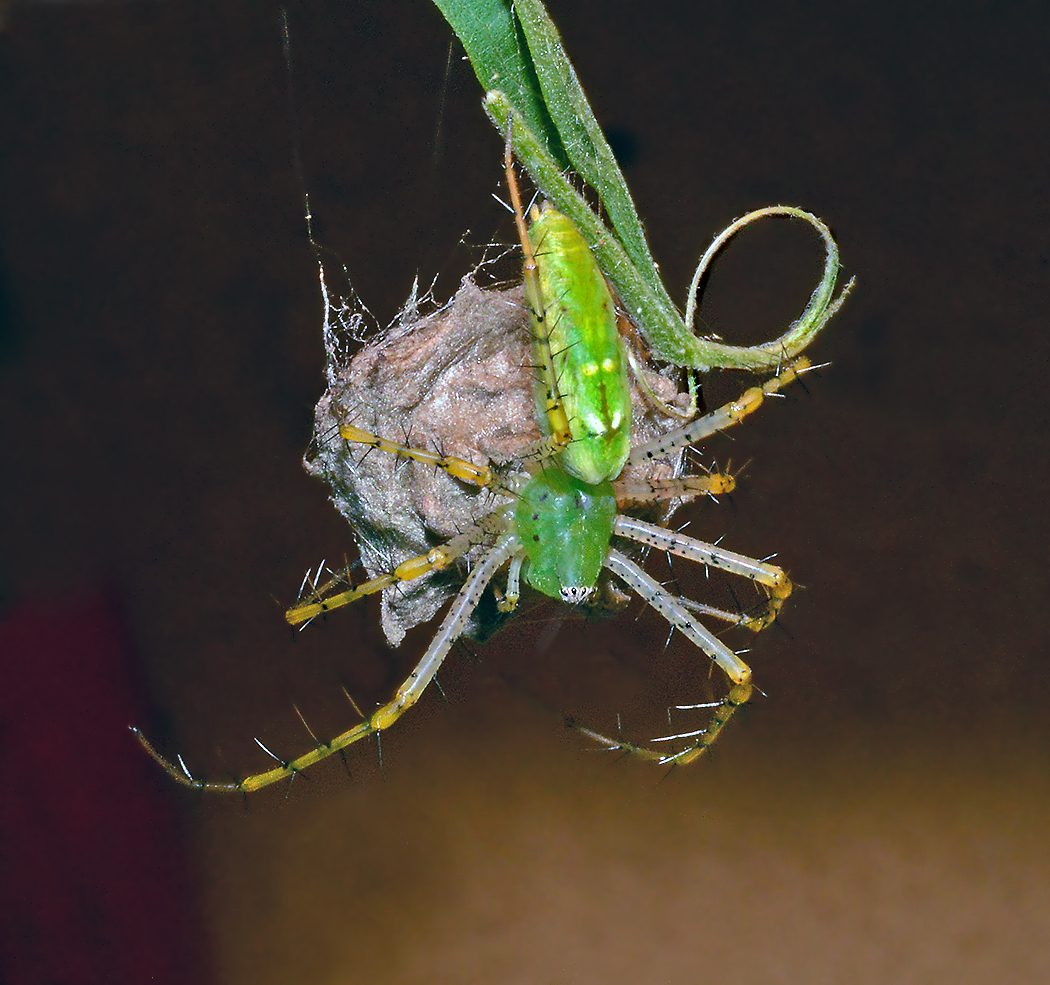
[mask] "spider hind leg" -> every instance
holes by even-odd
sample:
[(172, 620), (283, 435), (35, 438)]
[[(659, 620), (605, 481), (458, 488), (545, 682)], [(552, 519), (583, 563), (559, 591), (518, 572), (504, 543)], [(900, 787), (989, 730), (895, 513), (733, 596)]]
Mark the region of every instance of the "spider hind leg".
[(751, 670), (739, 656), (700, 622), (697, 616), (704, 615), (757, 632), (773, 622), (792, 590), (790, 579), (781, 568), (634, 518), (621, 515), (616, 518), (614, 532), (617, 536), (745, 578), (760, 586), (766, 596), (767, 602), (753, 613), (733, 613), (675, 596), (635, 563), (614, 548), (609, 549), (606, 568), (621, 579), (649, 605), (665, 617), (673, 628), (687, 636), (729, 679), (729, 689), (720, 700), (685, 707), (711, 709), (709, 720), (703, 728), (652, 738), (649, 743), (683, 742), (685, 747), (676, 752), (666, 752), (617, 737), (608, 736), (572, 722), (574, 728), (605, 746), (661, 763), (683, 765), (693, 762), (713, 744), (739, 707), (747, 703), (754, 691)]

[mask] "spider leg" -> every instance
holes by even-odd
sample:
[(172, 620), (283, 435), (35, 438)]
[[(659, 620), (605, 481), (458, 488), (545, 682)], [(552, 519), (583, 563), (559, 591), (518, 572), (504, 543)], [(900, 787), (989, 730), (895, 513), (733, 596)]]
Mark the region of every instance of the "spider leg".
[(808, 358), (800, 357), (787, 365), (775, 376), (765, 381), (762, 385), (749, 388), (738, 398), (680, 428), (652, 441), (632, 448), (630, 458), (631, 463), (639, 463), (673, 454), (717, 432), (722, 431), (736, 424), (757, 410), (768, 396), (774, 395), (805, 372), (813, 368)]
[(634, 478), (621, 477), (612, 484), (618, 508), (635, 507), (658, 501), (675, 499), (690, 500), (700, 496), (714, 496), (731, 493), (736, 487), (734, 475), (713, 472), (705, 475), (690, 475), (664, 479)]
[(751, 670), (734, 652), (695, 619), (678, 598), (672, 595), (635, 563), (611, 547), (606, 560), (606, 567), (633, 589), (651, 606), (667, 619), (673, 628), (680, 630), (726, 673), (733, 684), (724, 698), (714, 704), (710, 720), (705, 728), (676, 736), (662, 737), (653, 741), (681, 738), (694, 740), (682, 752), (667, 754), (576, 726), (578, 730), (611, 748), (621, 749), (657, 762), (684, 765), (694, 761), (711, 746), (737, 709), (748, 701), (752, 693)]
[(197, 780), (191, 775), (179, 756), (177, 765), (165, 759), (137, 729), (132, 730), (148, 753), (172, 778), (183, 785), (203, 790), (251, 792), (291, 777), (317, 762), (342, 750), (353, 743), (390, 727), (417, 701), (436, 674), (454, 642), (461, 636), (486, 587), (499, 569), (519, 548), (519, 542), (513, 534), (505, 533), (471, 571), (421, 659), (390, 701), (381, 706), (362, 722), (328, 742), (320, 742), (310, 751), (290, 761), (282, 761), (265, 746), (261, 746), (281, 764), (273, 769), (249, 776), (237, 782), (220, 783)]
[(698, 540), (672, 530), (630, 517), (618, 515), (613, 526), (615, 534), (695, 562), (717, 568), (748, 579), (763, 586), (769, 596), (769, 603), (759, 615), (742, 616), (690, 602), (686, 603), (688, 607), (739, 625), (757, 632), (772, 623), (792, 591), (793, 586), (787, 574), (779, 567)]
[[(284, 614), (286, 619), (292, 625), (304, 624), (320, 615), (401, 582), (443, 569), (477, 545), (484, 542), (505, 529), (505, 522), (497, 511), (482, 519), (480, 523), (453, 537), (444, 544), (416, 557), (408, 558), (391, 571), (380, 575), (354, 588), (332, 595), (326, 593), (346, 582), (342, 572), (323, 586), (317, 587)], [(477, 465), (461, 458), (435, 453), (388, 440), (352, 424), (344, 423), (339, 426), (340, 436), (346, 441), (363, 445), (399, 457), (431, 465), (458, 479), (478, 486), (513, 495), (514, 486), (505, 482), (486, 465)]]
[(344, 423), (339, 426), (340, 436), (350, 442), (362, 444), (401, 457), (433, 465), (442, 469), (454, 477), (484, 487), (489, 486), (502, 487), (497, 478), (488, 466), (479, 466), (458, 457), (441, 455), (382, 438), (353, 424)]
[(505, 595), (498, 601), (498, 608), (500, 612), (509, 613), (516, 609), (520, 595), (520, 579), (522, 567), (525, 557), (522, 553), (513, 557), (509, 566)]
[(495, 533), (502, 532), (506, 526), (500, 510), (484, 517), (480, 523), (453, 537), (442, 545), (433, 548), (425, 554), (407, 559), (391, 571), (363, 583), (356, 587), (325, 598), (319, 597), (322, 589), (312, 593), (303, 601), (288, 609), (285, 614), (286, 621), (293, 625), (303, 624), (334, 609), (350, 604), (358, 599), (377, 592), (400, 582), (415, 579), (434, 571), (442, 570), (478, 544), (490, 540)]

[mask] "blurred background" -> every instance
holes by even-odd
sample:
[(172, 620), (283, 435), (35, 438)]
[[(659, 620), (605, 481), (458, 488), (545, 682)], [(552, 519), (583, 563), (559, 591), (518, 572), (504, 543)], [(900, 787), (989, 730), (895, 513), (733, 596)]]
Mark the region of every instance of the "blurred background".
[[(558, 724), (566, 710), (611, 730), (618, 710), (644, 717), (706, 688), (706, 663), (639, 605), (609, 624), (564, 620), (553, 606), (531, 609), (487, 645), (452, 655), (435, 691), (376, 744), (249, 798), (197, 795), (170, 782), (125, 730), (134, 723), (200, 776), (225, 781), (272, 765), (252, 738), (289, 757), (313, 744), (295, 710), (323, 737), (354, 723), (342, 686), (364, 707), (390, 693), (427, 643), (425, 629), (389, 652), (370, 603), (295, 635), (281, 619), (307, 568), (353, 551), (350, 531), (300, 465), (322, 383), (321, 307), (292, 154), (298, 139), (317, 234), (382, 325), (394, 318), (416, 275), (446, 299), (480, 256), (470, 244), (514, 240), (502, 196), (501, 141), (482, 114), (476, 79), (436, 8), (423, 0), (289, 4), (296, 124), (291, 123), (277, 7), (258, 3), (46, 3), (9, 6), (0, 41), (3, 209), (0, 248), (0, 587), (3, 963), (4, 982), (697, 982), (1035, 982), (1050, 979), (1047, 597), (1048, 131), (1047, 7), (1040, 4), (651, 4), (550, 0), (565, 46), (622, 162), (671, 295), (682, 301), (696, 259), (712, 236), (746, 210), (777, 202), (807, 207), (833, 226), (856, 291), (810, 353), (832, 365), (707, 451), (748, 467), (731, 501), (691, 510), (689, 532), (759, 557), (775, 552), (800, 587), (779, 625), (746, 644), (761, 696), (735, 720), (709, 760), (673, 772), (619, 759)], [(704, 329), (740, 343), (772, 338), (799, 312), (821, 270), (820, 246), (804, 228), (781, 220), (748, 230), (718, 263), (702, 306)], [(712, 405), (751, 384), (746, 375), (714, 374), (704, 382)], [(684, 592), (702, 598), (703, 574), (674, 566)]]

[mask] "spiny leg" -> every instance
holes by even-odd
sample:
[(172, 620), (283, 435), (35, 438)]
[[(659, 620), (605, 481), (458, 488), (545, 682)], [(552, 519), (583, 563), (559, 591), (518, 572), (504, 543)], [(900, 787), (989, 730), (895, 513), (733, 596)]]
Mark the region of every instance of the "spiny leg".
[[(326, 597), (321, 597), (326, 585), (310, 593), (305, 599), (285, 611), (285, 620), (292, 625), (302, 625), (319, 616), (404, 581), (414, 580), (432, 572), (443, 570), (474, 547), (506, 529), (501, 510), (483, 517), (481, 522), (426, 553), (406, 560), (390, 571), (348, 590)], [(337, 583), (335, 578), (328, 585)]]
[(610, 549), (606, 566), (621, 578), (676, 628), (685, 634), (725, 672), (732, 682), (730, 690), (721, 701), (692, 706), (713, 708), (711, 719), (706, 728), (657, 738), (650, 741), (695, 740), (679, 753), (663, 754), (629, 742), (577, 726), (578, 730), (612, 748), (618, 748), (661, 763), (687, 764), (697, 758), (714, 742), (737, 708), (748, 700), (752, 691), (750, 670), (739, 657), (700, 623), (691, 613), (699, 612), (758, 632), (773, 621), (793, 588), (784, 570), (767, 562), (757, 560), (632, 517), (618, 515), (614, 523), (614, 534), (663, 551), (746, 578), (763, 586), (769, 596), (769, 602), (758, 615), (740, 615), (673, 596), (638, 566), (614, 549)]
[(614, 524), (614, 534), (680, 557), (743, 577), (763, 586), (769, 597), (768, 603), (758, 615), (739, 615), (683, 599), (689, 608), (757, 632), (774, 622), (793, 587), (789, 577), (780, 567), (742, 555), (645, 521), (618, 514)]
[(714, 497), (730, 493), (737, 487), (734, 474), (711, 472), (705, 475), (691, 475), (662, 479), (622, 477), (612, 483), (619, 509), (645, 505), (650, 503), (675, 499), (690, 500), (702, 496)]
[(620, 578), (697, 646), (726, 673), (732, 684), (725, 698), (710, 705), (713, 709), (710, 721), (705, 728), (677, 735), (662, 737), (651, 741), (668, 741), (676, 739), (695, 739), (683, 750), (677, 753), (663, 753), (575, 725), (578, 730), (612, 749), (621, 749), (646, 759), (664, 763), (684, 765), (694, 761), (712, 745), (737, 709), (748, 701), (752, 693), (751, 670), (737, 655), (694, 618), (680, 600), (666, 591), (659, 583), (617, 550), (610, 548), (605, 566)]
[[(259, 746), (281, 763), (278, 768), (231, 783), (204, 782), (193, 778), (180, 756), (177, 765), (163, 758), (137, 729), (132, 729), (151, 756), (179, 783), (201, 789), (246, 792), (264, 787), (296, 773), (348, 745), (389, 726), (416, 701), (437, 670), (453, 641), (459, 637), (486, 586), (507, 556), (501, 539), (469, 576), (419, 665), (393, 698), (364, 721), (328, 743), (319, 743), (312, 751), (292, 761), (283, 762), (259, 741)], [(444, 568), (477, 545), (506, 535), (506, 522), (500, 509), (483, 517), (479, 523), (423, 555), (402, 561), (394, 570), (334, 596), (323, 597), (327, 592), (347, 582), (343, 572), (321, 586), (314, 585), (308, 599), (285, 612), (288, 623), (304, 624), (316, 616), (403, 581), (414, 579)], [(441, 468), (461, 480), (511, 491), (485, 466), (477, 466), (462, 459), (439, 455), (385, 440), (354, 425), (341, 425), (340, 434), (347, 440)]]
[(738, 398), (680, 428), (652, 441), (632, 448), (630, 458), (631, 463), (644, 462), (673, 454), (713, 434), (735, 425), (754, 412), (764, 403), (766, 397), (776, 394), (802, 374), (814, 368), (807, 357), (800, 357), (786, 366), (775, 376), (765, 381), (762, 385), (749, 388)]
[[(251, 792), (286, 779), (358, 741), (392, 726), (403, 713), (416, 703), (437, 672), (454, 642), (462, 635), (487, 586), (502, 565), (507, 562), (520, 546), (514, 534), (505, 533), (479, 563), (473, 568), (453, 602), (424, 655), (390, 701), (381, 706), (365, 720), (327, 743), (320, 743), (312, 750), (271, 770), (249, 776), (238, 782), (220, 783), (197, 780), (192, 776), (179, 756), (177, 765), (167, 760), (149, 743), (138, 729), (132, 729), (145, 749), (164, 770), (180, 784), (202, 790)], [(270, 755), (274, 754), (259, 743)]]
[[(305, 624), (314, 618), (403, 581), (415, 579), (431, 572), (444, 569), (475, 546), (503, 531), (505, 525), (500, 511), (486, 516), (477, 524), (424, 554), (407, 559), (393, 569), (358, 586), (333, 595), (327, 594), (334, 588), (347, 582), (342, 573), (320, 587), (316, 587), (302, 600), (285, 613), (286, 620), (293, 625)], [(390, 454), (440, 468), (455, 478), (483, 487), (513, 495), (516, 487), (503, 481), (486, 465), (478, 465), (457, 457), (442, 455), (388, 440), (354, 425), (345, 423), (340, 425), (340, 434), (345, 440)]]
[(344, 423), (339, 426), (340, 436), (349, 442), (361, 444), (397, 456), (432, 465), (443, 470), (453, 477), (472, 483), (480, 487), (499, 486), (498, 478), (488, 466), (479, 466), (458, 457), (441, 455), (382, 438), (353, 424)]

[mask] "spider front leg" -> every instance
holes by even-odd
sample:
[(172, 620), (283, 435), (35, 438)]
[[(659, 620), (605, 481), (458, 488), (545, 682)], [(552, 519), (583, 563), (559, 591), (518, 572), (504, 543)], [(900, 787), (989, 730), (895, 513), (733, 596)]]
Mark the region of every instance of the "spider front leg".
[(390, 701), (382, 705), (362, 722), (328, 742), (319, 742), (314, 749), (290, 761), (282, 761), (261, 743), (258, 744), (280, 763), (274, 769), (249, 776), (237, 782), (219, 783), (196, 780), (179, 757), (177, 765), (165, 759), (137, 729), (132, 729), (148, 753), (176, 782), (196, 789), (229, 792), (250, 792), (273, 784), (294, 775), (356, 742), (390, 727), (418, 700), (436, 674), (452, 646), (462, 635), (487, 586), (498, 571), (520, 547), (514, 534), (504, 533), (469, 574), (423, 656)]
[(707, 615), (757, 632), (773, 621), (792, 589), (790, 580), (780, 568), (631, 517), (619, 515), (614, 520), (614, 534), (663, 551), (744, 577), (762, 586), (769, 597), (768, 604), (759, 615), (739, 615), (677, 597), (669, 592), (638, 565), (613, 548), (608, 551), (605, 567), (620, 578), (674, 627), (685, 635), (725, 673), (731, 682), (729, 690), (722, 700), (688, 707), (708, 707), (713, 709), (710, 720), (704, 728), (656, 738), (652, 742), (690, 740), (686, 748), (676, 753), (664, 753), (575, 725), (578, 730), (610, 748), (621, 749), (649, 760), (680, 765), (694, 761), (712, 745), (738, 708), (749, 700), (753, 690), (750, 668), (739, 656), (697, 620), (695, 613)]
[(345, 575), (341, 573), (322, 586), (313, 588), (308, 595), (286, 611), (285, 618), (289, 624), (304, 626), (316, 617), (402, 582), (416, 579), (432, 572), (445, 569), (456, 560), (503, 528), (502, 516), (497, 512), (486, 517), (478, 524), (424, 554), (404, 560), (391, 571), (378, 576), (360, 585), (333, 595), (326, 595), (331, 588), (345, 582)]
[(705, 728), (675, 735), (659, 737), (650, 741), (695, 740), (680, 752), (667, 754), (576, 726), (578, 730), (612, 749), (622, 749), (643, 758), (665, 764), (685, 765), (694, 761), (712, 745), (737, 709), (748, 701), (752, 693), (751, 670), (735, 653), (708, 630), (690, 613), (681, 600), (671, 594), (636, 564), (614, 548), (610, 548), (604, 565), (622, 580), (705, 653), (729, 678), (732, 684), (725, 697), (709, 706), (713, 708), (711, 718)]

